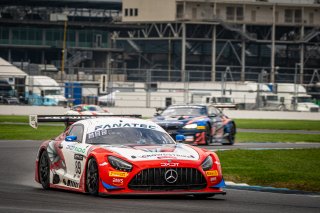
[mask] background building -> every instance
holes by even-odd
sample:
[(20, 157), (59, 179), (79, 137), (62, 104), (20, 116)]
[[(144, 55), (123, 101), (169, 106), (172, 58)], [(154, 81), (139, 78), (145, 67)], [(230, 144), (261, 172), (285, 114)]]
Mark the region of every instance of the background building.
[[(140, 91), (148, 103), (152, 98), (149, 93), (162, 90), (167, 92), (159, 102), (163, 103), (173, 91), (184, 92), (180, 99), (185, 102), (189, 101), (188, 92), (189, 88), (196, 90), (190, 83), (203, 82), (203, 87), (213, 88), (212, 81), (222, 85), (229, 81), (242, 83), (253, 81), (259, 84), (268, 83), (299, 83), (308, 86), (314, 94), (319, 96), (320, 41), (320, 0), (141, 0), (1, 0), (0, 5), (0, 57), (23, 69), (28, 75), (47, 75), (59, 81), (62, 87), (66, 81), (87, 81), (78, 85), (94, 85), (96, 91), (99, 85), (99, 93), (91, 95), (111, 94), (115, 91), (128, 92), (128, 96), (132, 96), (132, 92)], [(123, 97), (122, 101), (127, 101), (128, 97)], [(204, 89), (198, 86), (198, 90)]]
[[(116, 33), (115, 38), (117, 42), (117, 47), (126, 49), (127, 59), (127, 67), (140, 70), (145, 69), (158, 70), (151, 75), (151, 80), (176, 81), (220, 81), (225, 71), (232, 71), (232, 80), (241, 81), (253, 80), (258, 81), (260, 75), (266, 72), (262, 79), (268, 82), (293, 82), (295, 77), (299, 83), (309, 83), (314, 73), (320, 66), (320, 30), (320, 1), (314, 0), (220, 0), (122, 0), (122, 22), (138, 24), (144, 28), (138, 30)], [(134, 79), (136, 72), (127, 73)], [(160, 77), (159, 72), (163, 73)]]

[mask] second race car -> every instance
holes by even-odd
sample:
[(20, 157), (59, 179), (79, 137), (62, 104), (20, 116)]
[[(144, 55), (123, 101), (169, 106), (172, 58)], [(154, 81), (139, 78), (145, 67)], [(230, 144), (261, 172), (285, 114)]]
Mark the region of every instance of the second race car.
[(66, 115), (106, 115), (113, 114), (106, 109), (104, 109), (97, 105), (81, 104), (73, 106), (70, 110), (66, 112)]
[(185, 136), (185, 142), (195, 145), (208, 145), (212, 143), (221, 143), (225, 145), (233, 145), (235, 141), (236, 125), (234, 121), (226, 116), (222, 111), (212, 105), (193, 105), (173, 105), (168, 107), (161, 112), (156, 114), (156, 115), (152, 120), (162, 127), (173, 137), (180, 134)]

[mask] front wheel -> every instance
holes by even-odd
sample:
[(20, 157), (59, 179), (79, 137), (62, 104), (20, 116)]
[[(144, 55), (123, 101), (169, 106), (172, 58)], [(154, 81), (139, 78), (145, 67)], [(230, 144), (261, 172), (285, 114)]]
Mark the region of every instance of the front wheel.
[(212, 141), (211, 129), (209, 125), (206, 126), (205, 139), (205, 145), (208, 145), (213, 142)]
[(40, 158), (38, 166), (39, 176), (39, 181), (44, 189), (49, 189), (50, 187), (50, 166), (49, 159), (48, 155), (46, 151), (43, 151)]
[(98, 195), (99, 187), (99, 180), (98, 167), (95, 159), (94, 158), (90, 158), (92, 159), (89, 159), (86, 172), (86, 184), (87, 192), (92, 195)]
[(226, 137), (225, 139), (226, 139), (228, 143), (223, 143), (223, 145), (233, 145), (235, 141), (236, 128), (235, 127), (234, 123), (231, 123), (229, 129), (229, 133)]

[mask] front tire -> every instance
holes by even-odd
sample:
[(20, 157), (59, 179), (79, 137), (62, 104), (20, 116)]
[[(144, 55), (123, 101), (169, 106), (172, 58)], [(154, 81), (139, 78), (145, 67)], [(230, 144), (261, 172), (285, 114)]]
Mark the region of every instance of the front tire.
[(227, 139), (228, 143), (223, 143), (223, 145), (233, 145), (235, 141), (235, 137), (236, 131), (235, 124), (233, 123), (232, 122), (230, 127), (230, 131), (229, 135), (226, 137), (226, 141)]
[(49, 159), (48, 155), (46, 151), (43, 151), (40, 157), (40, 159), (38, 165), (39, 177), (39, 181), (44, 189), (49, 189), (50, 187), (50, 166)]
[(209, 125), (206, 126), (205, 141), (205, 145), (208, 145), (213, 142), (212, 141), (211, 129)]
[(98, 195), (99, 189), (99, 178), (98, 167), (95, 159), (94, 158), (90, 158), (87, 165), (86, 176), (86, 184), (87, 192), (92, 195)]

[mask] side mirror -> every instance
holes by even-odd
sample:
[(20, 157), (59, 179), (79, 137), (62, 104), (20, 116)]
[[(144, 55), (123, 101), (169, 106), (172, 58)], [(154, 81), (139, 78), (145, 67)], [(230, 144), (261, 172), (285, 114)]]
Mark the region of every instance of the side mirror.
[(73, 142), (77, 140), (77, 136), (68, 136), (64, 139), (69, 142)]
[(181, 142), (185, 141), (185, 136), (183, 135), (176, 135), (176, 142)]

